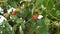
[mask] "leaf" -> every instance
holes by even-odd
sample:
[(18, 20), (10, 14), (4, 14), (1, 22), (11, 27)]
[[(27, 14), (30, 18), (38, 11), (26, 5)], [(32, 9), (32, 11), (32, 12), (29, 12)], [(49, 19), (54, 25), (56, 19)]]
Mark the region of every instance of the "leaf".
[(47, 15), (47, 11), (45, 9), (42, 13), (43, 16), (45, 17)]
[(56, 13), (57, 11), (52, 9), (50, 13), (54, 16), (56, 17), (57, 14)]
[(45, 17), (44, 21), (47, 26), (51, 25), (50, 24), (50, 19), (46, 18)]
[(54, 4), (53, 0), (49, 0), (48, 2), (48, 6), (47, 7), (46, 5), (47, 9), (52, 9), (54, 5)]
[(31, 34), (36, 30), (35, 26), (34, 28), (33, 26), (28, 33)]
[(21, 26), (20, 27), (20, 34), (24, 34)]
[(21, 25), (22, 29), (25, 29), (25, 25), (22, 21)]
[(56, 10), (60, 10), (59, 6), (60, 8), (60, 2), (58, 3), (56, 3), (55, 6)]
[(48, 0), (43, 0), (42, 4), (46, 7), (48, 4)]

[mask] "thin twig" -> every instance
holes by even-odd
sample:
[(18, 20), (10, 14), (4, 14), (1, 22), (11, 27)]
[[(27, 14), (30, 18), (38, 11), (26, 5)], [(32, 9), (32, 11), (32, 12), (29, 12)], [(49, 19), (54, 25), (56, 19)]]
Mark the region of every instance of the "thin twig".
[(28, 23), (32, 18), (27, 21)]

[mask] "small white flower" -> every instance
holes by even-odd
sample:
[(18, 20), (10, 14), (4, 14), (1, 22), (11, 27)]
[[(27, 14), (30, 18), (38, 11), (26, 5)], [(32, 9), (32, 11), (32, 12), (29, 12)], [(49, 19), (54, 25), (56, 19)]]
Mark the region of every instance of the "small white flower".
[(0, 26), (4, 20), (7, 21), (7, 20), (4, 16), (0, 15)]
[(25, 20), (24, 21), (25, 23)]
[(0, 6), (0, 12), (3, 11), (3, 10)]
[(3, 10), (1, 13), (2, 14), (4, 14)]
[(20, 19), (22, 19), (21, 17)]
[(11, 13), (13, 9), (14, 12), (16, 9), (12, 7), (13, 8), (11, 8), (8, 10), (7, 10), (10, 15), (10, 11)]
[(10, 18), (12, 18), (11, 15)]
[(42, 19), (43, 17), (44, 16), (40, 15), (39, 14), (38, 19)]
[(26, 22), (24, 19), (23, 23), (25, 24)]

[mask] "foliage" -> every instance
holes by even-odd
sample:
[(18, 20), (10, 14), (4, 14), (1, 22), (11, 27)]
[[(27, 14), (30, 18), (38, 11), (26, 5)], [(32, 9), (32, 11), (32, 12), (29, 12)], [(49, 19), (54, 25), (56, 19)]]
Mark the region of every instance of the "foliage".
[[(60, 2), (57, 2), (53, 0), (31, 0), (30, 2), (21, 0), (8, 0), (7, 3), (6, 7), (8, 5), (9, 5), (15, 8), (19, 8), (20, 10), (21, 11), (17, 13), (15, 17), (14, 15), (13, 17), (11, 13), (10, 17), (11, 15), (12, 17), (12, 19), (10, 19), (7, 21), (5, 22), (5, 20), (1, 26), (6, 25), (6, 26), (4, 31), (4, 27), (1, 27), (0, 32), (3, 31), (3, 34), (6, 34), (4, 33), (9, 34), (15, 34), (16, 29), (17, 31), (17, 26), (19, 26), (20, 28), (20, 25), (22, 30), (19, 29), (20, 31), (19, 30), (20, 34), (25, 34), (24, 31), (25, 33), (25, 29), (30, 27), (30, 31), (28, 28), (29, 32), (28, 30), (27, 34), (33, 34), (35, 32), (37, 34), (46, 34), (50, 33), (51, 34), (50, 31), (53, 32), (51, 31), (52, 29), (49, 29), (52, 27), (53, 29), (52, 25), (54, 24), (52, 23), (56, 21), (59, 22), (60, 20), (60, 7), (59, 9), (60, 5)], [(33, 20), (33, 16), (35, 13), (36, 8), (38, 8), (38, 12), (37, 10), (38, 15), (43, 15), (43, 18), (42, 19), (38, 19), (35, 21)], [(8, 25), (5, 24), (10, 23), (8, 21), (10, 20), (14, 21), (13, 20), (17, 23), (11, 28), (14, 30), (11, 31)], [(60, 34), (59, 33), (60, 31), (59, 30), (54, 33)], [(19, 2), (23, 1), (22, 2), (22, 3)], [(22, 18), (22, 19), (19, 18), (23, 17)], [(59, 29), (58, 26), (57, 29)], [(24, 21), (25, 19), (25, 23)], [(56, 2), (56, 3), (55, 4), (55, 2)], [(23, 5), (24, 5), (24, 6), (23, 7)], [(7, 29), (8, 29), (8, 30), (7, 31)], [(59, 32), (58, 33), (58, 31), (59, 31)]]

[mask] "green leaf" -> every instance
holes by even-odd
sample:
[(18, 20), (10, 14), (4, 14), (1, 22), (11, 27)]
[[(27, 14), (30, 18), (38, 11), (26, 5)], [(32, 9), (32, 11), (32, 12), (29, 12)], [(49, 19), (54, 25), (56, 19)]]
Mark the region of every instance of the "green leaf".
[(60, 10), (60, 9), (59, 6), (60, 8), (60, 3), (56, 3), (55, 6), (56, 10)]
[(24, 34), (21, 26), (20, 27), (20, 34)]
[(47, 26), (51, 25), (50, 24), (50, 19), (46, 18), (45, 17), (44, 21)]
[(45, 18), (47, 14), (47, 11), (45, 9), (42, 13), (42, 14)]
[(22, 21), (21, 25), (22, 29), (25, 29), (25, 25)]
[(49, 8), (51, 10), (53, 8), (54, 4), (53, 0), (49, 0), (48, 2), (48, 6), (46, 6), (48, 10)]
[(50, 13), (54, 16), (56, 17), (57, 14), (56, 13), (57, 11), (52, 9)]

